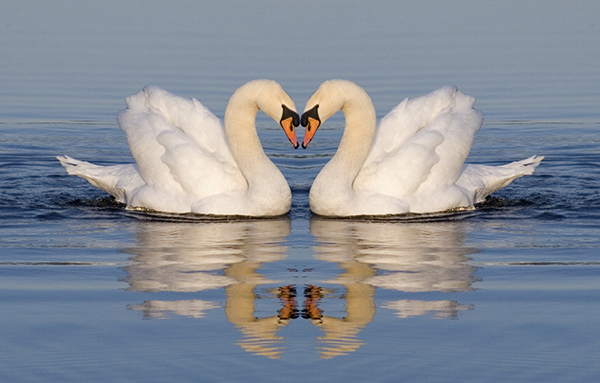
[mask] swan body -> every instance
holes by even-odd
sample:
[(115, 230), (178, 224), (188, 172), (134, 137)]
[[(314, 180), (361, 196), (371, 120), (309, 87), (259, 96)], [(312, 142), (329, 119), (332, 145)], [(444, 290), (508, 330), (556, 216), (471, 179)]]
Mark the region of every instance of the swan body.
[(256, 113), (260, 109), (280, 123), (293, 145), (298, 146), (294, 130), (299, 121), (293, 101), (276, 82), (268, 80), (254, 80), (242, 86), (232, 95), (225, 112), (224, 124), (198, 101), (181, 98), (156, 87), (146, 87), (143, 91), (126, 99), (127, 108), (118, 114), (119, 125), (125, 133), (135, 164), (100, 166), (66, 156), (57, 157), (69, 174), (79, 176), (112, 195), (130, 208), (140, 208), (173, 213), (193, 213), (219, 215), (274, 216), (287, 213), (291, 205), (291, 191), (283, 175), (263, 151), (255, 126)]
[(358, 85), (346, 80), (331, 80), (323, 83), (308, 101), (301, 120), (307, 131), (302, 145), (305, 149), (321, 123), (341, 109), (345, 115), (346, 123), (344, 133), (336, 153), (316, 177), (310, 190), (309, 199), (311, 210), (316, 214), (329, 216), (384, 215), (439, 212), (459, 208), (471, 208), (493, 192), (507, 185), (520, 176), (531, 175), (544, 157), (538, 156), (500, 166), (473, 165), (464, 163), (470, 151), (475, 134), (483, 124), (483, 114), (473, 108), (475, 99), (463, 94), (453, 87), (444, 87), (430, 94), (411, 100), (405, 99), (383, 118), (377, 127), (375, 110), (368, 94)]

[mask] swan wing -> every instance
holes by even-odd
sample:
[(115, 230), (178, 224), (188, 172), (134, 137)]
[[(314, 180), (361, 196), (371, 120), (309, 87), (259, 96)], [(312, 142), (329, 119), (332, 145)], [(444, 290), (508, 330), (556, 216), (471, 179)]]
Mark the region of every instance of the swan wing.
[(127, 109), (118, 113), (118, 121), (121, 128), (126, 134), (131, 152), (137, 163), (140, 175), (147, 184), (170, 195), (185, 194), (199, 199), (216, 194), (244, 189), (246, 182), (231, 154), (222, 124), (216, 116), (195, 99), (191, 100), (176, 96), (157, 87), (146, 87), (143, 91), (126, 99)]
[(422, 194), (438, 193), (440, 189), (454, 184), (460, 175), (464, 162), (470, 151), (475, 133), (481, 126), (483, 119), (482, 114), (473, 108), (474, 98), (464, 95), (454, 87), (445, 87), (427, 95), (410, 100), (405, 99), (381, 120), (369, 155), (355, 182), (356, 189), (370, 190), (404, 199), (417, 193)]

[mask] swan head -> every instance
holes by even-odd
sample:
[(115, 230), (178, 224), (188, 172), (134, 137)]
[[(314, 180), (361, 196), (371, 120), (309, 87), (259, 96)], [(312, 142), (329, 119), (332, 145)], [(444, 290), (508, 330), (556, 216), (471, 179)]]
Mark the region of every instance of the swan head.
[(329, 80), (322, 83), (309, 99), (306, 104), (304, 113), (302, 114), (301, 121), (302, 126), (306, 127), (305, 135), (303, 140), (302, 147), (306, 148), (314, 136), (317, 130), (323, 122), (335, 114), (344, 107), (347, 101), (356, 94), (366, 93), (361, 87), (347, 80), (337, 80)]
[(286, 135), (295, 149), (299, 146), (295, 131), (295, 128), (300, 124), (300, 119), (293, 101), (290, 97), (277, 82), (270, 80), (253, 80), (242, 87), (249, 88), (255, 95), (255, 99), (257, 107), (280, 124)]

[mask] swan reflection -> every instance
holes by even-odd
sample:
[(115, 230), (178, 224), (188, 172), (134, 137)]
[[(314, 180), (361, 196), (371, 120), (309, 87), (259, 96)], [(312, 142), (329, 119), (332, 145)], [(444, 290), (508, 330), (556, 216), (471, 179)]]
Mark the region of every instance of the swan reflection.
[[(247, 351), (277, 359), (283, 350), (281, 345), (283, 338), (276, 336), (277, 331), (289, 322), (278, 315), (262, 318), (255, 318), (255, 288), (262, 284), (275, 283), (255, 271), (265, 262), (272, 262), (284, 259), (287, 248), (283, 243), (285, 238), (290, 232), (290, 219), (284, 218), (265, 220), (198, 222), (172, 222), (140, 221), (136, 246), (126, 249), (132, 256), (132, 264), (124, 269), (128, 275), (125, 280), (129, 285), (128, 291), (147, 292), (196, 292), (209, 289), (225, 288), (226, 298), (225, 312), (227, 319), (237, 327), (246, 337), (238, 344)], [(150, 300), (138, 305), (129, 305), (129, 309), (143, 311), (144, 318), (165, 318), (169, 312), (173, 314), (201, 318), (206, 310), (220, 307), (217, 303), (194, 299), (171, 301)]]
[[(326, 219), (313, 217), (309, 227), (318, 244), (314, 249), (316, 259), (337, 263), (345, 271), (334, 279), (323, 283), (340, 284), (345, 287), (346, 313), (345, 318), (336, 318), (325, 315), (313, 323), (321, 327), (325, 334), (320, 339), (321, 345), (318, 351), (324, 359), (354, 351), (364, 343), (357, 338), (359, 332), (372, 320), (375, 314), (374, 296), (376, 287), (407, 292), (459, 292), (472, 290), (474, 267), (469, 264), (467, 255), (475, 251), (463, 245), (463, 234), (460, 221), (434, 222), (400, 222), (341, 220)], [(395, 310), (398, 317), (405, 318), (412, 316), (430, 314), (437, 318), (451, 318), (457, 316), (458, 311), (472, 309), (471, 305), (462, 305), (453, 300), (431, 301), (403, 299), (384, 303), (381, 307)]]
[[(290, 234), (291, 224), (288, 218), (266, 220), (178, 222), (139, 221), (136, 245), (124, 250), (132, 255), (131, 264), (125, 268), (129, 291), (153, 293), (158, 292), (194, 293), (205, 290), (224, 288), (226, 297), (224, 310), (226, 317), (244, 336), (237, 344), (246, 351), (271, 358), (279, 358), (284, 350), (284, 340), (278, 331), (297, 319), (307, 321), (324, 332), (317, 340), (317, 351), (322, 359), (354, 352), (364, 344), (358, 335), (374, 318), (376, 313), (375, 294), (377, 288), (413, 293), (433, 292), (452, 293), (472, 290), (474, 268), (466, 257), (475, 250), (465, 246), (461, 222), (398, 222), (327, 219), (313, 217), (310, 221), (310, 232), (315, 237), (314, 258), (319, 261), (334, 263), (343, 271), (330, 280), (313, 280), (311, 272), (314, 268), (286, 269), (295, 275), (283, 281), (273, 281), (258, 272), (264, 263), (280, 261), (287, 257), (286, 237)], [(210, 310), (222, 306), (215, 302), (193, 298), (181, 300), (148, 300), (136, 305), (128, 305), (129, 309), (142, 311), (145, 319), (161, 319), (173, 315), (201, 318)], [(398, 318), (429, 315), (435, 318), (455, 318), (460, 311), (473, 308), (451, 300), (402, 299), (380, 303), (379, 308), (393, 310)], [(256, 317), (257, 298), (267, 305), (268, 314)]]

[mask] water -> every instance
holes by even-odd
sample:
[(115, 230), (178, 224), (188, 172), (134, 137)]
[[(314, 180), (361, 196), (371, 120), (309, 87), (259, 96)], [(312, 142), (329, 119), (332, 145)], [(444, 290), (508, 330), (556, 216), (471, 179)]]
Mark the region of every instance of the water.
[[(0, 381), (295, 381), (316, 380), (529, 382), (596, 381), (600, 378), (599, 276), (600, 262), (600, 113), (600, 28), (597, 2), (528, 2), (398, 3), (294, 2), (286, 6), (267, 0), (253, 3), (226, 1), (215, 5), (151, 2), (114, 3), (9, 1), (0, 17), (0, 80), (0, 366)], [(486, 122), (476, 137), (469, 162), (496, 165), (537, 154), (547, 156), (534, 175), (517, 180), (470, 213), (395, 221), (330, 220), (310, 216), (307, 193), (313, 178), (336, 149), (344, 120), (337, 115), (322, 127), (308, 150), (293, 150), (277, 126), (261, 113), (257, 122), (265, 150), (286, 176), (294, 193), (290, 216), (271, 220), (214, 221), (128, 211), (82, 179), (67, 175), (54, 157), (62, 154), (104, 165), (133, 161), (114, 115), (124, 107), (123, 98), (152, 83), (185, 97), (196, 97), (221, 118), (230, 93), (247, 80), (264, 77), (275, 79), (291, 94), (299, 111), (323, 79), (346, 78), (357, 82), (371, 94), (380, 118), (405, 97), (419, 96), (449, 83), (478, 99), (476, 106), (486, 114)]]

